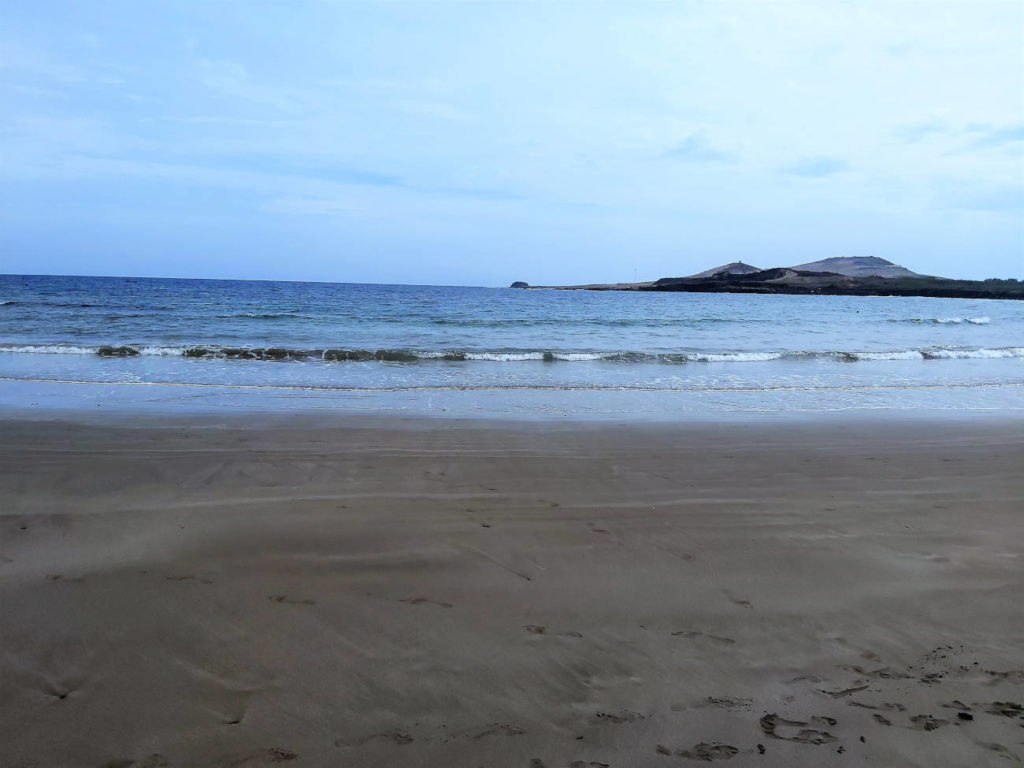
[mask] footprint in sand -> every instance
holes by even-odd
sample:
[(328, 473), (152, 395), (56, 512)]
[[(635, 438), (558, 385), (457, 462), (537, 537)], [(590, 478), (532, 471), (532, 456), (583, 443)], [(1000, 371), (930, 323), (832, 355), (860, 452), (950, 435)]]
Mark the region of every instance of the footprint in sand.
[(608, 768), (610, 764), (596, 761), (589, 761), (577, 760), (569, 763), (569, 768)]
[(749, 711), (752, 707), (752, 700), (747, 698), (715, 697), (709, 696), (694, 708), (711, 708), (726, 709), (732, 711)]
[(401, 746), (411, 743), (415, 740), (411, 734), (401, 731), (396, 730), (369, 735), (360, 739), (347, 741), (339, 738), (334, 741), (335, 747), (356, 747), (361, 746), (375, 740), (383, 740)]
[(269, 595), (267, 599), (273, 602), (281, 604), (304, 605), (315, 605), (316, 601), (309, 599), (303, 599), (291, 598), (284, 594), (280, 594), (276, 595)]
[(885, 667), (873, 670), (866, 670), (858, 665), (841, 667), (863, 677), (871, 679), (912, 679), (913, 676), (888, 667)]
[(855, 693), (868, 689), (870, 686), (866, 684), (859, 686), (832, 691), (821, 689), (819, 690), (835, 699), (847, 697)]
[(689, 639), (705, 638), (718, 643), (728, 645), (735, 644), (736, 640), (726, 637), (713, 635), (697, 631), (679, 631), (671, 633), (673, 637), (682, 637)]
[(170, 764), (161, 754), (154, 753), (138, 761), (131, 759), (123, 759), (107, 761), (101, 768), (164, 768)]
[(526, 734), (525, 730), (515, 725), (504, 723), (493, 723), (488, 726), (486, 730), (472, 736), (472, 739), (477, 740), (494, 735), (517, 736)]
[(810, 722), (790, 720), (771, 713), (763, 716), (760, 720), (761, 730), (767, 735), (773, 738), (807, 744), (820, 745), (837, 741), (836, 737), (826, 731), (808, 727), (809, 725), (828, 726), (834, 726), (837, 722), (834, 718), (819, 716), (812, 717)]
[(525, 625), (524, 627), (528, 633), (540, 635), (546, 633), (546, 627), (541, 625)]
[(424, 597), (418, 597), (414, 598), (405, 598), (398, 601), (412, 605), (431, 604), (443, 608), (452, 608), (453, 604), (441, 601), (438, 601)]
[(194, 580), (207, 585), (213, 584), (213, 581), (209, 579), (192, 575), (186, 575), (176, 576), (170, 575), (165, 577), (167, 580), (179, 582)]
[(689, 750), (679, 750), (673, 751), (663, 745), (657, 745), (655, 750), (657, 754), (666, 755), (673, 755), (693, 760), (707, 761), (728, 760), (739, 753), (739, 749), (731, 745), (716, 742), (708, 743), (703, 742), (695, 745)]
[(734, 604), (742, 607), (749, 608), (753, 607), (751, 602), (747, 600), (743, 599), (739, 599), (732, 595), (730, 591), (726, 590), (722, 590), (726, 597)]
[(938, 729), (938, 728), (949, 724), (948, 720), (936, 718), (930, 715), (919, 715), (909, 718), (914, 725), (914, 729), (919, 730), (930, 731)]
[(640, 713), (627, 710), (617, 714), (601, 712), (595, 713), (590, 719), (590, 724), (601, 724), (605, 723), (614, 724), (621, 724), (646, 719), (646, 716)]
[(987, 713), (1011, 718), (1024, 718), (1024, 706), (1010, 701), (1002, 702), (997, 701), (991, 703), (986, 710)]
[(850, 706), (874, 710), (905, 712), (907, 707), (899, 703), (888, 703), (884, 702), (878, 705), (872, 705), (852, 700), (851, 700), (846, 703)]
[(45, 579), (52, 582), (61, 581), (71, 583), (83, 583), (86, 579), (82, 577), (69, 577), (62, 574), (48, 574)]

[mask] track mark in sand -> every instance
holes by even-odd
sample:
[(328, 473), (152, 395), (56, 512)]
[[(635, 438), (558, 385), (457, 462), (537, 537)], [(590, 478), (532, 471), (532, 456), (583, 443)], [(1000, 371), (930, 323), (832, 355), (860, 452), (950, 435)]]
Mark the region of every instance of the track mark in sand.
[(179, 576), (169, 575), (164, 578), (169, 581), (182, 582), (192, 580), (194, 580), (207, 585), (214, 584), (212, 580), (207, 578), (191, 575), (181, 575)]
[(546, 633), (546, 627), (541, 625), (525, 625), (524, 628), (529, 633), (538, 635)]
[(736, 644), (734, 639), (722, 636), (718, 636), (698, 631), (678, 631), (671, 633), (673, 637), (682, 637), (689, 639), (705, 638), (721, 644), (729, 645)]
[(1013, 702), (1001, 702), (997, 701), (991, 703), (985, 711), (989, 714), (997, 715), (1012, 718), (1020, 718), (1024, 719), (1024, 706)]
[(103, 764), (102, 768), (164, 768), (169, 765), (168, 760), (158, 753), (154, 753), (138, 761), (129, 758), (112, 760)]
[(887, 726), (891, 726), (892, 722), (884, 716), (878, 713), (873, 713), (872, 716), (875, 721), (882, 725)]
[(267, 753), (271, 762), (282, 762), (291, 761), (297, 759), (298, 755), (295, 753), (277, 748), (270, 748)]
[(973, 711), (971, 707), (959, 700), (954, 700), (947, 703), (941, 703), (940, 706), (944, 708), (958, 710), (957, 715), (958, 720), (963, 722), (974, 721), (974, 715), (970, 713)]
[(69, 577), (62, 574), (49, 574), (45, 577), (47, 581), (55, 582), (60, 581), (68, 583), (81, 583), (85, 582), (85, 577)]
[(47, 695), (61, 701), (65, 700), (73, 693), (81, 687), (81, 684), (75, 685), (60, 685), (47, 681), (47, 684), (43, 691)]
[(910, 720), (914, 725), (913, 727), (917, 730), (932, 731), (949, 724), (948, 720), (936, 718), (930, 715), (919, 715), (911, 717)]
[(504, 570), (518, 577), (527, 581), (532, 581), (532, 577), (510, 566), (498, 559), (477, 548), (460, 543), (459, 548), (472, 553), (498, 566)]
[(859, 666), (840, 667), (864, 677), (871, 679), (913, 679), (912, 675), (901, 672), (888, 667), (885, 667), (869, 671)]
[(877, 710), (905, 712), (907, 708), (903, 705), (898, 703), (882, 703), (878, 705), (872, 705), (852, 700), (847, 702), (848, 705), (868, 709)]
[(646, 719), (647, 716), (640, 713), (627, 710), (625, 710), (617, 714), (601, 712), (595, 713), (590, 719), (590, 724), (602, 724), (606, 723), (613, 724), (620, 724), (634, 722), (640, 720)]
[(315, 605), (317, 601), (310, 599), (306, 599), (292, 598), (285, 594), (267, 595), (267, 599), (273, 602), (281, 604), (302, 605)]
[[(744, 698), (718, 697), (708, 696), (700, 703), (693, 707), (702, 709), (711, 708), (725, 709), (732, 711), (750, 711), (752, 707), (752, 699)], [(671, 708), (675, 711), (680, 711), (686, 707), (677, 709), (675, 705)]]
[(388, 741), (399, 746), (403, 746), (411, 743), (415, 740), (412, 735), (403, 731), (395, 730), (371, 735), (355, 741), (346, 741), (342, 739), (336, 739), (333, 744), (337, 747), (357, 747), (378, 739)]
[(985, 674), (989, 675), (995, 679), (1003, 680), (1013, 684), (1019, 684), (1024, 683), (1024, 670), (1013, 670), (1002, 672), (991, 670), (984, 670)]
[(588, 528), (595, 533), (606, 535), (610, 533), (608, 529), (598, 527), (593, 523), (587, 523)]
[(576, 760), (569, 764), (569, 768), (608, 768), (610, 764), (596, 761), (590, 761)]
[(721, 590), (725, 596), (734, 604), (746, 608), (754, 608), (751, 602), (747, 600), (743, 599), (738, 599), (728, 590)]
[(859, 686), (833, 691), (818, 689), (822, 692), (836, 699), (840, 698), (844, 698), (858, 692), (868, 689), (870, 687), (868, 684)]
[(820, 745), (837, 741), (838, 739), (827, 731), (806, 727), (810, 725), (833, 726), (838, 722), (833, 718), (820, 716), (811, 717), (810, 722), (790, 720), (781, 717), (774, 713), (763, 715), (760, 721), (761, 730), (767, 735), (773, 738), (807, 744)]
[(979, 746), (996, 753), (1005, 758), (1011, 760), (1013, 760), (1019, 764), (1023, 762), (1019, 757), (1002, 744), (994, 743), (976, 742)]
[(546, 768), (546, 764), (539, 758), (532, 758), (529, 764), (529, 768)]
[(401, 602), (412, 605), (417, 605), (430, 604), (439, 607), (449, 609), (454, 607), (453, 604), (443, 601), (439, 601), (424, 597), (416, 597), (414, 598), (408, 598), (400, 599), (399, 602)]
[(471, 739), (478, 740), (493, 735), (520, 736), (526, 734), (525, 730), (515, 725), (504, 723), (492, 723), (483, 731), (472, 736)]
[(276, 763), (293, 761), (298, 759), (298, 755), (290, 751), (274, 747), (246, 755), (223, 764), (229, 768), (251, 764), (255, 762), (265, 762)]
[(682, 757), (687, 759), (705, 761), (728, 760), (739, 753), (739, 749), (731, 745), (715, 742), (710, 743), (702, 742), (695, 745), (688, 750), (679, 749), (674, 752), (667, 747), (661, 744), (656, 745), (655, 752), (661, 755)]

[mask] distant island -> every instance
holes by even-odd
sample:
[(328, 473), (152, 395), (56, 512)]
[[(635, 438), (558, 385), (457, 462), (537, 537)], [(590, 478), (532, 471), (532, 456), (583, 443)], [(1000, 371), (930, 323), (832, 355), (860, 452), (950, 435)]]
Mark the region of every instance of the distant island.
[(881, 258), (870, 256), (838, 257), (786, 267), (764, 269), (740, 262), (734, 262), (685, 277), (666, 277), (649, 282), (552, 286), (532, 286), (520, 280), (510, 287), (528, 289), (642, 291), (723, 293), (890, 296), (923, 296), (928, 297), (1024, 300), (1024, 282), (1014, 279), (960, 280), (920, 274)]

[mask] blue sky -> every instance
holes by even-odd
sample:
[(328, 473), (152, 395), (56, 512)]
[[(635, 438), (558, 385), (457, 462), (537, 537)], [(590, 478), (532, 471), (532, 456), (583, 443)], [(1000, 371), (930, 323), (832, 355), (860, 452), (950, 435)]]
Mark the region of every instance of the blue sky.
[(736, 259), (767, 267), (843, 255), (877, 255), (926, 273), (975, 278), (1024, 276), (1024, 4), (1008, 2), (429, 3), (265, 2), (39, 2), (6, 4), (0, 43), (0, 272), (110, 274), (464, 284), (544, 283), (627, 280), (686, 274)]

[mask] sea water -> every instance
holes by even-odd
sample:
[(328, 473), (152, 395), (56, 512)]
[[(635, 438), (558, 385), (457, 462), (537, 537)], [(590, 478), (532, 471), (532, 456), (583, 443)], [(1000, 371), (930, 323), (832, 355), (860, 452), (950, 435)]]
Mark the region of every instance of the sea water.
[(665, 418), (736, 413), (792, 413), (883, 410), (963, 412), (1024, 410), (1024, 302), (961, 299), (530, 290), (498, 288), (53, 276), (0, 276), (0, 404), (17, 407), (194, 409), (234, 408), (436, 413), (490, 416), (556, 415)]

